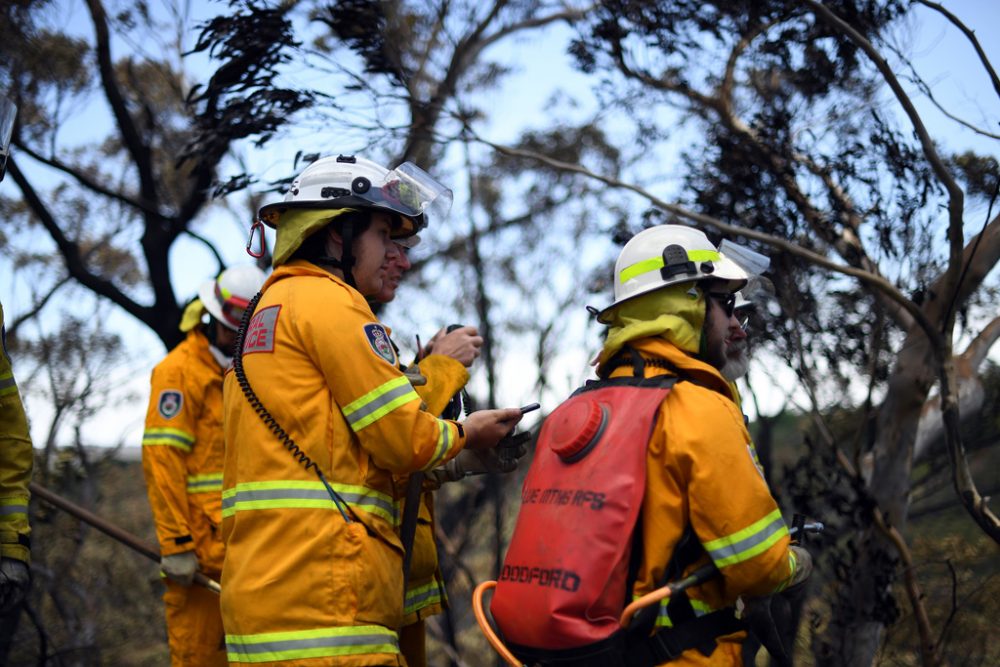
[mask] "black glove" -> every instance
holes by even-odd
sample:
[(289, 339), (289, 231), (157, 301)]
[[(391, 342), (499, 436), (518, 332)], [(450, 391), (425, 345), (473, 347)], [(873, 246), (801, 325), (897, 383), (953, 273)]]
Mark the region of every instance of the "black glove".
[(461, 480), (468, 476), (490, 473), (510, 473), (517, 469), (519, 461), (527, 452), (527, 444), (533, 435), (529, 432), (513, 433), (506, 436), (493, 448), (482, 450), (463, 450), (454, 458), (443, 466), (430, 471), (429, 477), (439, 485), (446, 482)]
[(802, 547), (793, 544), (792, 549), (796, 558), (796, 569), (788, 588), (777, 594), (760, 598), (747, 598), (743, 600), (744, 606), (743, 614), (749, 625), (750, 632), (768, 652), (779, 667), (791, 666), (796, 630), (794, 611), (801, 604), (806, 592), (807, 581), (812, 569), (812, 560), (810, 554)]
[(532, 440), (532, 433), (529, 431), (518, 433), (513, 432), (505, 437), (498, 443), (496, 448), (498, 456), (502, 464), (503, 472), (511, 472), (517, 469), (519, 460), (527, 454), (527, 444)]
[(744, 614), (752, 634), (768, 652), (779, 667), (791, 667), (795, 629), (792, 624), (791, 601), (781, 593), (770, 597), (749, 599), (745, 603)]

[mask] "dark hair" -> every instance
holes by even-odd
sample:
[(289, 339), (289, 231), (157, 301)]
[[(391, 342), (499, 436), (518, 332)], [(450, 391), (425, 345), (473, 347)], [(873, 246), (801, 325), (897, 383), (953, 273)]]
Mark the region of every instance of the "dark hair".
[(301, 259), (317, 264), (323, 263), (323, 259), (328, 256), (326, 245), (327, 239), (326, 231), (332, 227), (338, 231), (347, 225), (354, 225), (353, 239), (357, 240), (360, 235), (366, 231), (371, 224), (372, 218), (370, 210), (359, 210), (342, 214), (333, 219), (329, 224), (313, 232), (302, 243), (292, 254), (289, 259)]

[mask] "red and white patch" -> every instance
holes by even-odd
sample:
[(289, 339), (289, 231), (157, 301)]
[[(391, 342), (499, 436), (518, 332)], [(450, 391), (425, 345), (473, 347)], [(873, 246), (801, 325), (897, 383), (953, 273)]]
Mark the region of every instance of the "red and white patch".
[(276, 325), (281, 306), (276, 305), (264, 308), (256, 312), (250, 321), (245, 338), (243, 350), (244, 355), (267, 352), (274, 352)]

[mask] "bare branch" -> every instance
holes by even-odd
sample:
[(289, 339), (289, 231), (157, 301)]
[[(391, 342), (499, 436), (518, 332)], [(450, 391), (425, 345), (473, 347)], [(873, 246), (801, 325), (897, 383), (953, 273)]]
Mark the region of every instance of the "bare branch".
[[(478, 232), (481, 237), (487, 237), (502, 230), (525, 225), (540, 216), (557, 209), (563, 205), (578, 198), (575, 194), (568, 194), (561, 198), (553, 200), (547, 200), (538, 205), (534, 205), (527, 211), (520, 215), (511, 218), (503, 219), (492, 218), (486, 228)], [(462, 236), (451, 241), (449, 245), (435, 252), (434, 256), (424, 259), (414, 260), (412, 264), (414, 273), (419, 273), (428, 262), (441, 257), (455, 257), (458, 253), (468, 249), (468, 237)]]
[(540, 27), (561, 21), (572, 23), (583, 18), (598, 5), (593, 4), (583, 9), (568, 9), (543, 16), (536, 17), (508, 25), (482, 40), (476, 53), (480, 52), (503, 38), (520, 31)]
[(911, 552), (903, 536), (895, 526), (888, 525), (882, 512), (876, 508), (873, 512), (873, 516), (876, 527), (887, 537), (894, 546), (901, 559), (903, 566), (904, 585), (912, 608), (920, 639), (920, 648), (923, 666), (932, 667), (942, 664), (938, 643), (935, 641), (921, 590), (916, 575)]
[(952, 113), (941, 104), (934, 95), (929, 85), (916, 71), (914, 66), (897, 49), (893, 49), (902, 62), (906, 64), (912, 72), (906, 79), (910, 81), (919, 88), (922, 94), (926, 96), (929, 100), (943, 115), (978, 134), (993, 139), (1000, 139), (1000, 134), (992, 133), (977, 126)]
[(110, 281), (91, 272), (86, 266), (78, 245), (64, 234), (53, 216), (18, 167), (14, 160), (9, 160), (8, 165), (11, 176), (18, 185), (29, 207), (52, 237), (64, 258), (69, 274), (83, 285), (98, 294), (106, 297), (129, 313), (155, 330), (153, 309), (139, 305)]
[(38, 315), (60, 288), (72, 280), (72, 276), (66, 275), (55, 283), (44, 297), (38, 301), (27, 311), (19, 316), (11, 322), (5, 324), (7, 334), (13, 337), (16, 335), (18, 329), (22, 324)]
[(186, 227), (184, 233), (202, 243), (212, 254), (216, 260), (218, 265), (218, 269), (217, 273), (226, 268), (226, 264), (221, 255), (213, 243), (203, 236)]
[(139, 200), (135, 200), (123, 194), (110, 190), (80, 171), (75, 167), (67, 164), (53, 157), (46, 157), (35, 151), (30, 147), (18, 141), (15, 141), (17, 148), (36, 160), (63, 172), (70, 176), (87, 189), (126, 205), (154, 215), (159, 215), (153, 202), (146, 202)]
[[(829, 169), (821, 166), (808, 156), (798, 153), (793, 156), (795, 160), (823, 182), (830, 197), (836, 200), (846, 213), (844, 229), (833, 239), (834, 232), (829, 231), (826, 235), (839, 254), (849, 262), (852, 257), (856, 266), (877, 275), (881, 275), (878, 265), (869, 257), (860, 239), (859, 232), (863, 220), (856, 210), (852, 199), (839, 183), (835, 181)], [(911, 328), (914, 322), (909, 313), (895, 301), (884, 297), (880, 292), (875, 295), (886, 308), (888, 313), (902, 329), (907, 330)], [(818, 222), (809, 211), (804, 211), (807, 220), (813, 223), (813, 228), (819, 230), (817, 226)], [(768, 151), (764, 146), (760, 146), (762, 150)]]
[(444, 75), (427, 101), (420, 100), (415, 89), (411, 88), (408, 102), (412, 123), (399, 161), (414, 160), (421, 162), (428, 143), (432, 141), (435, 127), (447, 100), (453, 96), (461, 78), (483, 50), (505, 37), (517, 32), (561, 21), (573, 21), (583, 17), (588, 10), (565, 10), (515, 23), (502, 27), (492, 34), (485, 35), (490, 23), (495, 20), (501, 9), (507, 4), (506, 0), (495, 2), (490, 11), (475, 27), (457, 43)]
[(653, 76), (648, 72), (636, 70), (627, 63), (620, 45), (615, 41), (614, 46), (614, 56), (619, 69), (623, 74), (657, 90), (679, 94), (694, 104), (688, 108), (693, 113), (704, 116), (704, 109), (714, 110), (721, 116), (727, 115), (727, 109), (722, 99), (706, 95), (676, 80)]
[(430, 35), (426, 42), (425, 47), (417, 59), (418, 65), (414, 71), (412, 80), (416, 82), (423, 81), (426, 77), (427, 67), (430, 61), (431, 54), (438, 48), (439, 38), (445, 27), (444, 22), (446, 12), (445, 7), (448, 3), (444, 3), (444, 6), (439, 6), (434, 24), (430, 31)]
[(966, 26), (963, 22), (939, 3), (926, 0), (917, 0), (915, 1), (937, 11), (943, 15), (951, 22), (962, 31), (973, 46), (984, 68), (987, 72), (995, 90), (1000, 97), (1000, 79), (991, 64), (989, 59), (986, 55), (973, 31)]
[(997, 317), (984, 327), (981, 331), (968, 346), (961, 356), (964, 362), (968, 364), (971, 369), (976, 370), (982, 364), (993, 345), (1000, 336), (1000, 317)]
[[(801, 0), (806, 4), (820, 17), (843, 33), (869, 57), (893, 92), (909, 118), (921, 144), (924, 154), (935, 174), (947, 190), (949, 197), (948, 207), (949, 219), (948, 233), (950, 252), (950, 258), (946, 276), (945, 287), (947, 292), (953, 291), (961, 268), (961, 258), (963, 242), (963, 229), (964, 193), (942, 160), (919, 114), (889, 65), (868, 40), (845, 21), (836, 15), (828, 8), (815, 0)], [(951, 321), (942, 323), (942, 331), (949, 332), (951, 328)]]
[(140, 190), (143, 201), (150, 202), (156, 201), (156, 190), (149, 147), (145, 144), (130, 115), (124, 98), (114, 75), (114, 67), (110, 51), (110, 39), (107, 22), (107, 15), (100, 0), (86, 0), (92, 17), (95, 31), (95, 51), (105, 95), (114, 114), (125, 144), (137, 168), (140, 184)]
[(724, 76), (718, 90), (718, 96), (725, 109), (725, 113), (730, 116), (733, 112), (732, 97), (736, 65), (739, 58), (746, 50), (755, 38), (763, 33), (777, 22), (773, 22), (757, 24), (734, 45), (726, 64)]

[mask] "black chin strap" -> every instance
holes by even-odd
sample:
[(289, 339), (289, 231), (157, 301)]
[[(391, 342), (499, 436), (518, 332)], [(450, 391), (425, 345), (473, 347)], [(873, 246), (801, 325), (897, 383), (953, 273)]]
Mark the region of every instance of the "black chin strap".
[(342, 256), (340, 259), (330, 256), (325, 256), (318, 258), (318, 261), (336, 268), (340, 269), (347, 284), (356, 289), (357, 285), (353, 273), (354, 260), (353, 251), (353, 241), (355, 229), (355, 224), (351, 223), (343, 226), (341, 230), (342, 242)]

